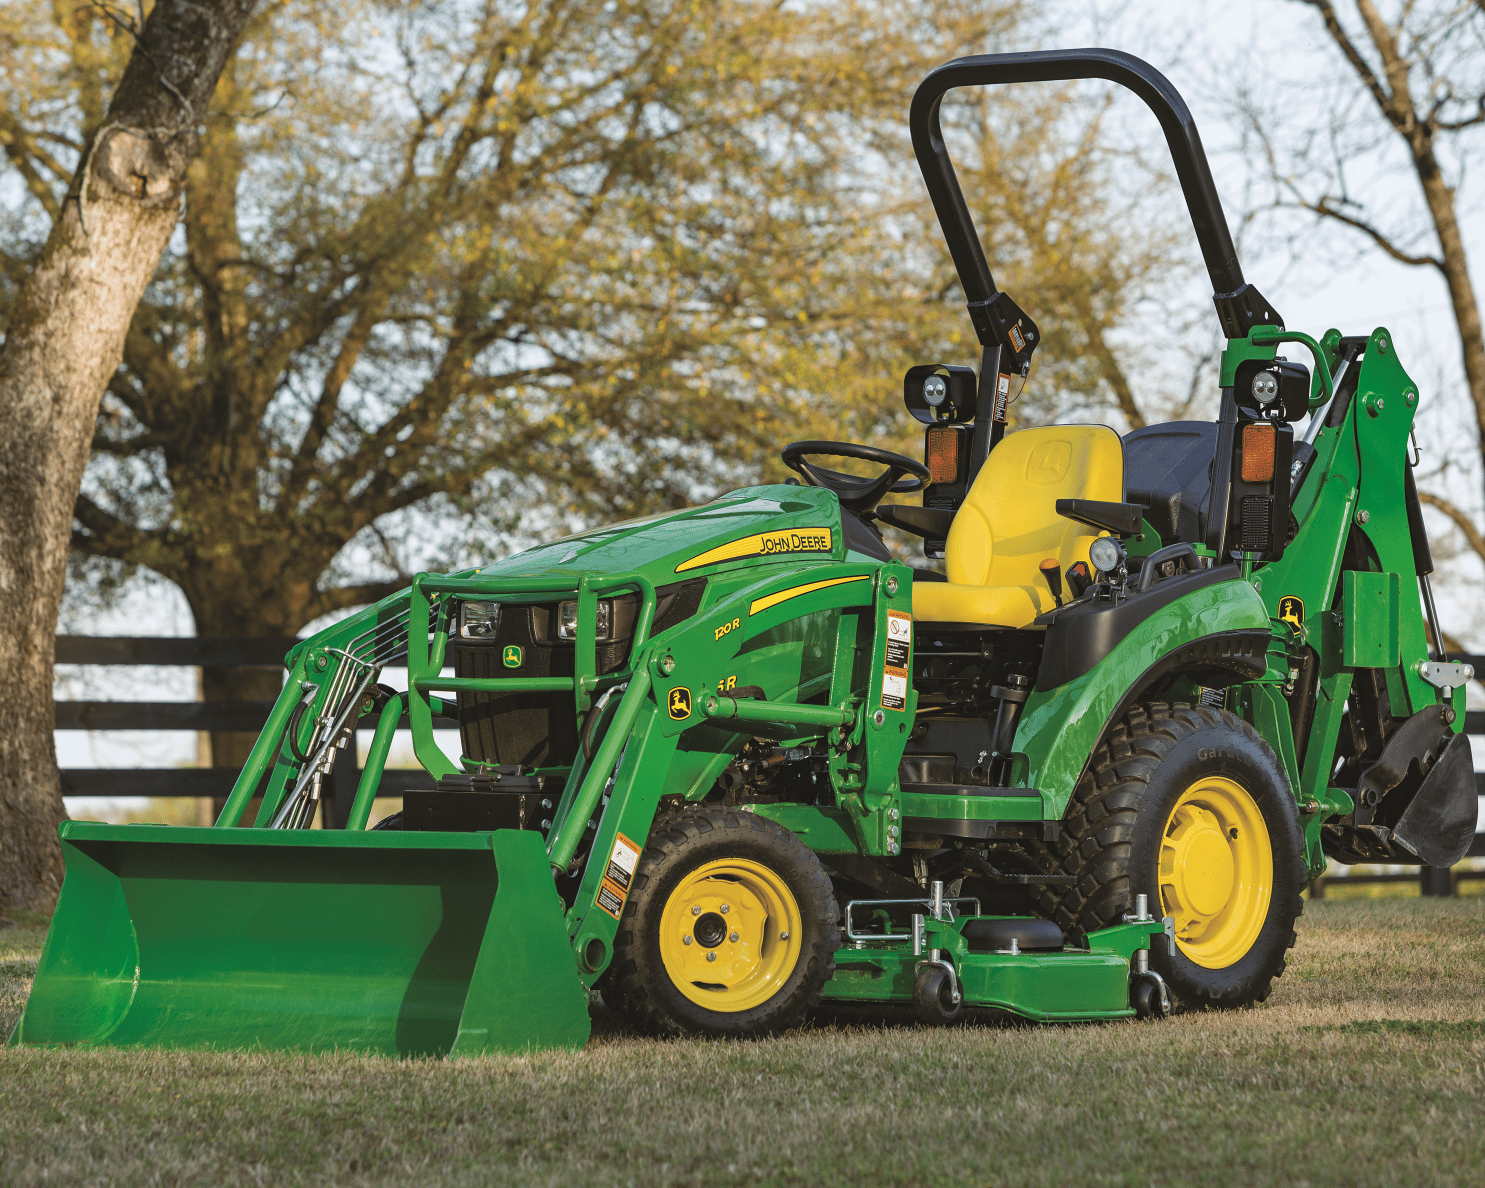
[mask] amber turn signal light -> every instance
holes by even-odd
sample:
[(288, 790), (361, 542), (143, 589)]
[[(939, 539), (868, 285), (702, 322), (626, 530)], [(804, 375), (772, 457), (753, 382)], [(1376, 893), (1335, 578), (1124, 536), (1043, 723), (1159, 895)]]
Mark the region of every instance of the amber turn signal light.
[(1276, 432), (1271, 423), (1252, 423), (1244, 426), (1242, 436), (1241, 479), (1245, 482), (1268, 482), (1273, 478), (1275, 464)]
[(938, 426), (929, 428), (926, 434), (925, 462), (930, 472), (930, 482), (935, 484), (952, 483), (958, 481), (959, 434), (951, 426)]

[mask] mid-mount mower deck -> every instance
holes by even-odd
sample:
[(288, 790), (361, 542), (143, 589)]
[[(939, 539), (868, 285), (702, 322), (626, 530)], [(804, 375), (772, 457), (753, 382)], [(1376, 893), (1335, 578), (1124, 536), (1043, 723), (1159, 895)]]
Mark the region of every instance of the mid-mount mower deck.
[[(214, 829), (64, 824), (65, 889), (14, 1044), (255, 1047), (464, 1054), (584, 1043), (591, 988), (643, 1030), (741, 1036), (793, 1026), (823, 1000), (913, 1004), (924, 1021), (949, 1022), (967, 1002), (1042, 1020), (1102, 1019), (1262, 1001), (1283, 969), (1305, 885), (1327, 860), (1454, 863), (1473, 836), (1477, 801), (1461, 703), (1469, 669), (1427, 649), (1429, 552), (1406, 446), (1419, 398), (1387, 334), (1293, 333), (1242, 276), (1191, 115), (1169, 82), (1138, 58), (1107, 50), (961, 58), (930, 74), (911, 105), (912, 138), (984, 351), (980, 369), (924, 364), (906, 375), (906, 407), (925, 426), (925, 462), (858, 445), (800, 441), (783, 452), (805, 484), (744, 488), (706, 505), (554, 541), (475, 572), (431, 576), (295, 647), (285, 688)], [(1005, 395), (1040, 341), (1035, 323), (995, 287), (943, 141), (938, 105), (953, 87), (1088, 77), (1129, 86), (1160, 118), (1209, 271), (1225, 336), (1218, 419), (1115, 432), (1088, 424), (1005, 431)], [(310, 831), (323, 776), (367, 714), (377, 727), (346, 831)], [(393, 736), (405, 714), (429, 785), (373, 831), (365, 829)], [(893, 561), (877, 526), (918, 534), (948, 577)], [(820, 465), (833, 455), (882, 464), (880, 478), (860, 481)], [(455, 765), (434, 742), (435, 718), (457, 721), (464, 757)], [(384, 667), (406, 664), (406, 693), (378, 684)], [(922, 506), (880, 504), (887, 492), (922, 491)], [(1280, 343), (1303, 346), (1311, 367), (1277, 356)]]

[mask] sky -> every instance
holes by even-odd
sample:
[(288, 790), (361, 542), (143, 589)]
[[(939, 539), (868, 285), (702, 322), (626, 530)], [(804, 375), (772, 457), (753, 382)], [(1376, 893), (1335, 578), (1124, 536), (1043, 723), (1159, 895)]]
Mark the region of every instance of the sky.
[[(1098, 44), (1134, 52), (1162, 69), (1186, 98), (1198, 121), (1230, 223), (1242, 209), (1245, 191), (1262, 164), (1238, 150), (1233, 89), (1241, 82), (1282, 103), (1278, 117), (1286, 133), (1295, 134), (1323, 125), (1325, 87), (1311, 82), (1333, 66), (1334, 51), (1313, 9), (1293, 0), (1131, 0), (1123, 4), (1056, 5), (1055, 12), (1067, 46)], [(1440, 457), (1459, 424), (1461, 376), (1459, 350), (1443, 280), (1436, 272), (1392, 263), (1375, 252), (1355, 252), (1356, 239), (1321, 231), (1302, 236), (1302, 254), (1255, 225), (1238, 235), (1246, 277), (1281, 311), (1288, 326), (1318, 336), (1331, 325), (1358, 334), (1385, 324), (1393, 334), (1401, 359), (1422, 390), (1419, 423), (1425, 458)], [(194, 736), (57, 732), (58, 758), (64, 767), (177, 765), (194, 762)], [(58, 672), (58, 698), (195, 699), (194, 670), (148, 669), (63, 669)], [(157, 582), (143, 585), (104, 618), (68, 618), (61, 629), (83, 634), (192, 634), (191, 617), (174, 586)], [(1446, 628), (1485, 652), (1485, 617), (1477, 601), (1485, 571), (1471, 556), (1449, 562), (1436, 590)], [(1467, 172), (1459, 194), (1464, 233), (1472, 261), (1485, 260), (1485, 187)], [(1417, 188), (1406, 170), (1376, 179), (1372, 200), (1385, 214), (1390, 203), (1404, 204)], [(1134, 133), (1159, 141), (1154, 121), (1138, 100), (1128, 96), (1115, 111)], [(1450, 485), (1450, 495), (1478, 516), (1481, 510), (1479, 477), (1461, 473)], [(99, 807), (79, 801), (69, 805), (74, 814)], [(1485, 289), (1485, 272), (1475, 263), (1476, 285)], [(1209, 294), (1194, 290), (1190, 300), (1210, 304)], [(1436, 539), (1445, 528), (1442, 519), (1429, 522)], [(1033, 3), (1032, 12), (1045, 15), (1051, 8)]]

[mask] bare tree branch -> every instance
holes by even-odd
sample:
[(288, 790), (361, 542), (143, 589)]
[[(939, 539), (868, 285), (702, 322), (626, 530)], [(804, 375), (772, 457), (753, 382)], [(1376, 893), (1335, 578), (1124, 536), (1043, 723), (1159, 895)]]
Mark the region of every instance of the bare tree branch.
[(1381, 231), (1366, 221), (1347, 214), (1332, 204), (1332, 199), (1328, 195), (1313, 203), (1300, 201), (1299, 205), (1320, 215), (1356, 229), (1366, 235), (1390, 257), (1402, 263), (1416, 266), (1429, 265), (1444, 273), (1446, 265), (1441, 258), (1431, 255), (1414, 255), (1399, 248)]
[(1451, 502), (1431, 493), (1419, 491), (1419, 501), (1443, 512), (1463, 534), (1469, 546), (1481, 559), (1485, 561), (1485, 537), (1466, 514)]

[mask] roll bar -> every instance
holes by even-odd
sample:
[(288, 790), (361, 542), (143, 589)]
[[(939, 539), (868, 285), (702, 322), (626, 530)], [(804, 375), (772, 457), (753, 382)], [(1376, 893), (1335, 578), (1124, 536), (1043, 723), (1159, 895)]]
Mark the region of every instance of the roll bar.
[(919, 85), (911, 104), (910, 127), (914, 150), (966, 295), (969, 310), (982, 344), (1008, 346), (1004, 316), (997, 316), (997, 290), (945, 144), (940, 119), (940, 107), (944, 94), (958, 87), (1100, 78), (1120, 84), (1140, 97), (1154, 113), (1162, 126), (1213, 287), (1214, 300), (1225, 337), (1242, 338), (1254, 325), (1284, 325), (1279, 316), (1253, 286), (1245, 282), (1194, 120), (1175, 86), (1149, 63), (1124, 52), (1102, 47), (963, 57), (937, 68)]

